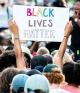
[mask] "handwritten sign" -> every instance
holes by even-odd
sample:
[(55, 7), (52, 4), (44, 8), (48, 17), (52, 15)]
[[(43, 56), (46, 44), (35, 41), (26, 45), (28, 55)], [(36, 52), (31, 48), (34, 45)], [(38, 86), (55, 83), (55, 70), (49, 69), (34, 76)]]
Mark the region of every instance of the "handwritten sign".
[(26, 6), (18, 5), (14, 5), (13, 10), (13, 19), (15, 20), (19, 27), (20, 35), (20, 39), (23, 40), (27, 40), (42, 41), (55, 41), (60, 42), (62, 40), (65, 26), (69, 19), (69, 9), (67, 8), (61, 8), (51, 7), (47, 7), (31, 6)]

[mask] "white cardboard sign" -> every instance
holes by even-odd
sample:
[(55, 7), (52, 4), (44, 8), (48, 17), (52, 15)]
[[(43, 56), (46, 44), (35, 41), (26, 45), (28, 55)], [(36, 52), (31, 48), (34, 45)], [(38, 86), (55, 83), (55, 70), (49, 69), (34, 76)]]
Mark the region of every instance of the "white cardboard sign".
[(65, 26), (69, 19), (69, 9), (67, 8), (50, 7), (46, 7), (34, 6), (28, 6), (18, 5), (14, 5), (13, 8), (13, 20), (15, 20), (18, 25), (20, 33), (20, 40), (26, 40), (41, 41), (50, 41), (61, 42), (62, 40)]

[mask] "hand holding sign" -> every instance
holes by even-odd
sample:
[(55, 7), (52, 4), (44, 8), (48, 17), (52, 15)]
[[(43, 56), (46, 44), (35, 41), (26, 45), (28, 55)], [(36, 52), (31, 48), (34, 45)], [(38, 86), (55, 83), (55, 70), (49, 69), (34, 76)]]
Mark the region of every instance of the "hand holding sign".
[(18, 27), (15, 21), (13, 22), (11, 19), (9, 22), (9, 28), (14, 35), (18, 35), (19, 34), (18, 30), (19, 31)]
[(20, 40), (26, 40), (41, 41), (52, 41), (61, 42), (64, 35), (64, 30), (65, 26), (69, 19), (69, 9), (67, 8), (62, 8), (50, 7), (46, 7), (30, 6), (14, 5), (13, 8), (13, 18), (16, 22), (18, 25), (20, 33), (19, 32)]
[(15, 22), (14, 23), (11, 19), (9, 22), (9, 27), (14, 36), (14, 46), (16, 58), (16, 65), (19, 70), (25, 69), (26, 67), (24, 56), (23, 57), (22, 51), (20, 45), (19, 34), (18, 30), (19, 31), (18, 27)]

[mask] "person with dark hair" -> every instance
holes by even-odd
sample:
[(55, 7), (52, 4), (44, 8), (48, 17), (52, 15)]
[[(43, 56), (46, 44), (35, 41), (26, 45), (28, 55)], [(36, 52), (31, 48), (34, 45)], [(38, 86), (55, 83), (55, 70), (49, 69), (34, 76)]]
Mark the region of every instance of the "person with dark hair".
[(11, 84), (11, 88), (9, 89), (13, 92), (10, 93), (24, 93), (24, 88), (26, 80), (30, 77), (29, 76), (25, 74), (17, 74), (19, 75), (15, 75), (12, 80)]
[(65, 0), (55, 0), (54, 2), (53, 0), (52, 6), (57, 7), (66, 7), (66, 3)]
[(31, 60), (31, 69), (33, 69), (37, 66), (43, 66), (43, 68), (46, 64), (47, 66), (47, 60), (44, 56), (38, 55), (39, 56), (34, 56)]
[(48, 54), (44, 54), (43, 56), (47, 59), (47, 63), (49, 64), (53, 64), (53, 59), (52, 55)]
[(5, 50), (13, 50), (14, 46), (10, 44)]
[(65, 81), (69, 84), (65, 86), (64, 89), (69, 91), (73, 93), (80, 93), (79, 84), (80, 86), (80, 64), (78, 63), (65, 63), (63, 66), (63, 72), (65, 76)]
[(75, 82), (75, 86), (76, 86), (80, 85), (80, 78), (79, 78), (80, 76), (79, 72), (80, 74), (80, 64), (74, 63), (65, 63), (63, 66), (63, 74), (64, 72), (66, 82), (68, 82), (70, 84), (74, 84)]
[[(64, 52), (66, 50), (67, 42), (70, 35), (71, 35), (71, 45), (70, 46), (75, 55), (75, 61), (79, 60), (80, 57), (79, 48), (80, 48), (80, 38), (79, 38), (79, 34), (80, 34), (80, 1), (78, 1), (73, 5), (72, 10), (73, 10), (73, 16), (70, 18), (70, 21), (66, 24), (66, 26), (65, 26), (65, 30), (64, 30), (65, 32), (64, 32), (64, 38), (63, 38), (63, 41), (62, 41), (63, 43), (61, 45), (62, 45), (61, 48), (63, 48), (64, 47), (64, 51), (62, 51), (62, 52), (60, 51), (59, 52), (61, 52), (61, 55), (60, 56), (63, 57), (62, 55), (63, 55)], [(64, 39), (65, 39), (65, 40)], [(63, 44), (63, 45), (62, 45)]]
[(5, 45), (7, 43), (5, 38), (4, 37), (0, 35), (0, 45)]
[(29, 54), (24, 52), (25, 53), (23, 53), (26, 60), (26, 67), (30, 68), (31, 62), (31, 58)]
[(13, 46), (13, 44), (10, 39), (6, 39), (5, 37), (0, 35), (0, 46), (7, 46), (5, 45), (9, 46)]
[[(80, 60), (80, 35), (79, 37), (80, 33), (80, 1), (76, 1), (78, 2), (74, 3), (73, 7), (71, 9), (73, 14), (70, 18), (69, 24), (66, 24), (69, 26), (68, 30), (70, 30), (71, 38), (71, 43), (70, 47), (71, 49), (74, 53), (74, 56), (75, 60), (74, 58), (75, 61)], [(66, 29), (67, 29), (67, 28), (66, 27)]]
[[(74, 48), (77, 48), (77, 44), (78, 45), (80, 41), (77, 39), (80, 39), (76, 37), (78, 37), (77, 34), (78, 32), (78, 36), (80, 31), (78, 30), (80, 30), (78, 27), (76, 32), (75, 30), (74, 32), (74, 30), (73, 26), (72, 21), (69, 21), (66, 26), (64, 31), (64, 35), (61, 45), (60, 45), (57, 57), (55, 61), (55, 63), (63, 69), (63, 72), (65, 76), (65, 79), (68, 84), (66, 85), (64, 89), (67, 90), (72, 93), (80, 93), (80, 87), (79, 89), (80, 81), (80, 77), (79, 79), (80, 75), (80, 64), (78, 63), (74, 63), (76, 62), (70, 63), (71, 62), (67, 63), (66, 62), (63, 66), (63, 60), (62, 62), (63, 58), (67, 45), (68, 39), (71, 33), (75, 33), (74, 36), (75, 40), (74, 38), (75, 42), (74, 40), (76, 47)], [(77, 2), (75, 3), (73, 8), (75, 8), (74, 11), (74, 17), (73, 15), (74, 21), (77, 17), (77, 23), (76, 23), (80, 28), (80, 21), (79, 16), (80, 18), (79, 12), (80, 14), (79, 10), (80, 12), (80, 2)], [(75, 9), (79, 9), (77, 11), (77, 13)], [(79, 41), (76, 41), (77, 40)]]
[(25, 73), (29, 76), (31, 76), (35, 74), (42, 74), (39, 70), (35, 69), (32, 69), (28, 71)]
[(0, 93), (10, 93), (10, 85), (14, 76), (19, 72), (14, 68), (13, 67), (9, 67), (5, 69), (0, 73)]
[(2, 55), (0, 57), (0, 72), (4, 69), (8, 67), (14, 66), (15, 68), (16, 66), (16, 58), (13, 50), (9, 51), (4, 51)]

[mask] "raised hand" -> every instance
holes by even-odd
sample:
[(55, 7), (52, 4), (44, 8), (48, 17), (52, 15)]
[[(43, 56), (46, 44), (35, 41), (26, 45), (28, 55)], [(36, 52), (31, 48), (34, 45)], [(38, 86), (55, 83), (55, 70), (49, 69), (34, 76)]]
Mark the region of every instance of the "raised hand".
[(9, 28), (14, 35), (18, 35), (19, 33), (19, 29), (15, 21), (13, 22), (11, 19), (9, 22)]
[(15, 22), (14, 23), (11, 19), (9, 22), (9, 28), (13, 34), (14, 38), (14, 46), (16, 58), (16, 66), (18, 69), (22, 69), (26, 68), (26, 66), (23, 54), (21, 48), (19, 37), (19, 31), (18, 27)]

